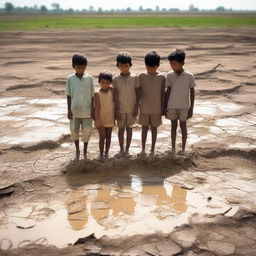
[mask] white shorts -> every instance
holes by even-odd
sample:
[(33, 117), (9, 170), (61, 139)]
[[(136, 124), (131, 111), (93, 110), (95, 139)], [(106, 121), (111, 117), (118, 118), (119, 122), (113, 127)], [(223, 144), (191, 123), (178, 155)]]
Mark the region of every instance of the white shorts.
[(166, 118), (171, 120), (175, 120), (179, 119), (181, 121), (187, 121), (188, 117), (188, 113), (189, 109), (168, 109), (167, 111)]
[(90, 118), (74, 118), (70, 120), (70, 128), (71, 136), (73, 141), (79, 140), (79, 137), (80, 127), (81, 125), (82, 134), (82, 138), (83, 142), (88, 142), (91, 135), (92, 127), (92, 119)]

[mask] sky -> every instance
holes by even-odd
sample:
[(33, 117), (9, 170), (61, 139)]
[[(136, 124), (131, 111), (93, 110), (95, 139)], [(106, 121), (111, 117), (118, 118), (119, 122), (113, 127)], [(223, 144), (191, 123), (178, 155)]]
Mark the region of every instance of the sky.
[(223, 6), (228, 9), (232, 8), (234, 10), (256, 10), (256, 0), (206, 0), (156, 0), (158, 1), (152, 0), (94, 0), (0, 0), (0, 7), (3, 8), (6, 2), (10, 2), (16, 7), (21, 7), (26, 6), (31, 7), (35, 5), (39, 7), (44, 4), (48, 9), (52, 9), (51, 4), (54, 3), (58, 3), (62, 9), (66, 9), (70, 8), (77, 9), (89, 9), (90, 5), (97, 9), (100, 7), (105, 10), (116, 9), (121, 9), (125, 8), (130, 7), (135, 10), (139, 8), (139, 6), (143, 6), (143, 8), (150, 8), (154, 10), (157, 5), (160, 9), (165, 8), (169, 9), (172, 8), (178, 8), (181, 10), (187, 10), (190, 5), (192, 4), (201, 10), (204, 9), (215, 9), (219, 6)]

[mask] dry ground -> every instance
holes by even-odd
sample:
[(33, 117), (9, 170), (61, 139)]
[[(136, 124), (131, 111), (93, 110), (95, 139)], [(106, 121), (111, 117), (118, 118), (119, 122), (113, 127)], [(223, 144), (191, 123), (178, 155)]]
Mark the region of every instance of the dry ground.
[[(160, 234), (161, 230), (156, 230), (157, 234), (145, 235), (138, 233), (128, 240), (121, 236), (114, 240), (104, 237), (100, 241), (91, 236), (82, 244), (61, 249), (40, 245), (31, 244), (19, 249), (6, 251), (0, 250), (0, 255), (187, 255), (255, 255), (256, 248), (255, 205), (256, 186), (255, 182), (256, 114), (255, 110), (256, 94), (256, 30), (252, 28), (225, 28), (217, 29), (183, 28), (168, 28), (164, 29), (145, 29), (23, 32), (0, 32), (1, 81), (0, 92), (0, 122), (1, 126), (0, 151), (1, 170), (0, 229), (1, 248), (8, 247), (8, 240), (4, 240), (3, 230), (14, 208), (22, 209), (26, 204), (57, 200), (61, 202), (66, 200), (66, 192), (75, 187), (83, 187), (92, 184), (116, 183), (124, 187), (130, 182), (127, 177), (135, 174), (150, 184), (165, 180), (174, 186), (200, 193), (205, 197), (218, 198), (215, 205), (209, 205), (211, 209), (217, 208), (216, 213), (198, 212), (189, 219), (186, 225), (179, 226), (172, 232)], [(72, 163), (74, 148), (69, 139), (68, 124), (66, 117), (66, 102), (64, 91), (66, 76), (72, 72), (71, 57), (74, 52), (84, 52), (88, 58), (88, 73), (92, 75), (96, 86), (98, 73), (105, 69), (117, 75), (115, 59), (116, 54), (121, 51), (129, 51), (133, 57), (133, 73), (139, 73), (145, 70), (143, 59), (146, 53), (151, 50), (156, 50), (162, 57), (159, 71), (166, 73), (170, 70), (167, 58), (169, 52), (178, 47), (184, 48), (187, 53), (185, 68), (194, 73), (197, 82), (195, 112), (188, 125), (189, 132), (188, 147), (190, 154), (186, 157), (170, 156), (166, 153), (170, 143), (170, 125), (168, 120), (163, 120), (157, 143), (157, 154), (155, 158), (138, 159), (136, 155), (140, 150), (140, 126), (135, 127), (131, 152), (134, 156), (127, 160), (113, 159), (103, 164), (94, 161), (98, 153), (98, 138), (95, 129), (89, 145), (89, 162)], [(118, 152), (118, 144), (116, 130), (114, 130), (111, 152), (111, 156)], [(163, 209), (159, 207), (160, 215), (169, 225)], [(110, 225), (104, 222), (106, 228)]]

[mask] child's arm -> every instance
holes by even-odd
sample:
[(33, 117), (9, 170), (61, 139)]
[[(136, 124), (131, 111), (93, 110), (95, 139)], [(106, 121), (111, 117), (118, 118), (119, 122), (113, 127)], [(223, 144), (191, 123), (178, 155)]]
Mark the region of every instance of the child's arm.
[(96, 127), (100, 127), (101, 126), (99, 114), (100, 109), (100, 105), (98, 93), (95, 93), (94, 100), (95, 98), (95, 125)]
[(161, 93), (161, 112), (163, 116), (165, 113), (165, 79), (163, 83), (162, 82)]
[(112, 93), (113, 91), (113, 96), (115, 107), (115, 118), (118, 119), (119, 117), (119, 109), (120, 111), (119, 105), (118, 92), (117, 88), (113, 88), (112, 91), (113, 89)]
[(168, 104), (169, 99), (171, 92), (171, 87), (168, 87), (165, 94), (165, 104), (164, 111), (166, 115)]
[(135, 118), (138, 114), (138, 111), (139, 105), (141, 94), (141, 87), (136, 87), (138, 88), (135, 88), (136, 97), (136, 101), (133, 113), (133, 115)]
[(67, 114), (68, 119), (73, 119), (73, 115), (71, 109), (71, 96), (67, 95), (67, 101), (68, 115)]
[(94, 121), (95, 119), (95, 108), (94, 95), (91, 99), (91, 117)]
[(190, 88), (190, 106), (188, 114), (188, 118), (191, 118), (193, 115), (194, 102), (195, 98), (195, 93), (194, 88)]
[(136, 101), (133, 115), (136, 117), (138, 115), (138, 111), (141, 97), (141, 93), (142, 89), (140, 81), (140, 76), (138, 76), (136, 80), (137, 85), (136, 85), (135, 89), (136, 97)]

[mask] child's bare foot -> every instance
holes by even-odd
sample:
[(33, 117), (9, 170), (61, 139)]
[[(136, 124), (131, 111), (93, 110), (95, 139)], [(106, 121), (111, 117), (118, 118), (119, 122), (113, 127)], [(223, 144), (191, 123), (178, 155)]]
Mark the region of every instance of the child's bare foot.
[(124, 157), (124, 155), (125, 155), (123, 151), (119, 151), (115, 156), (115, 157), (120, 158)]
[(129, 158), (130, 156), (129, 151), (127, 149), (124, 155), (125, 158)]
[(153, 150), (150, 151), (150, 156), (153, 157), (155, 153), (155, 151)]
[(182, 150), (177, 153), (180, 155), (186, 155), (188, 153), (184, 150)]
[(78, 150), (76, 150), (76, 153), (74, 161), (79, 161), (80, 157), (80, 151)]
[(109, 160), (109, 157), (108, 153), (105, 153), (105, 157), (104, 155), (105, 161)]
[(102, 162), (104, 162), (105, 159), (103, 155), (99, 155), (96, 160)]
[(146, 155), (145, 151), (143, 150), (138, 154), (136, 155), (139, 157), (145, 157)]
[(88, 153), (84, 152), (84, 161), (85, 161), (89, 160), (87, 158), (87, 154)]

